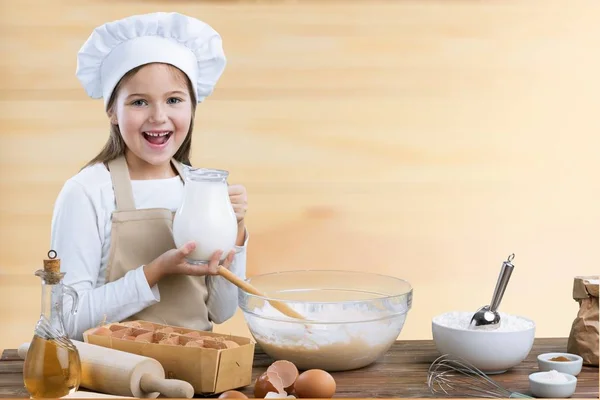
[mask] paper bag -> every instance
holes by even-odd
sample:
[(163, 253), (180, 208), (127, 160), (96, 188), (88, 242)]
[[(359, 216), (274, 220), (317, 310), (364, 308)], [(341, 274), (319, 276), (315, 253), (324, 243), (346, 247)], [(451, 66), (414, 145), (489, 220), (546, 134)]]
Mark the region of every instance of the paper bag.
[(567, 349), (569, 353), (577, 354), (581, 356), (585, 365), (599, 366), (599, 276), (578, 276), (574, 278), (573, 293), (573, 299), (579, 303), (579, 310), (577, 316), (573, 322), (568, 340)]

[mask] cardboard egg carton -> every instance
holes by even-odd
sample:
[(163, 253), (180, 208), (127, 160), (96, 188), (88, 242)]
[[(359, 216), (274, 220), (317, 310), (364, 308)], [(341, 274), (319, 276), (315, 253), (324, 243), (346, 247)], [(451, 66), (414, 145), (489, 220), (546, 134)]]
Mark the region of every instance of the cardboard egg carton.
[(193, 386), (196, 394), (213, 394), (243, 387), (251, 383), (255, 344), (250, 338), (189, 329), (145, 321), (128, 321), (107, 324), (87, 330), (83, 335), (84, 341), (88, 343), (153, 358), (159, 361), (163, 367), (167, 378), (185, 380)]
[(241, 345), (231, 337), (199, 331), (190, 330), (168, 326), (146, 323), (135, 322), (115, 323), (93, 329), (88, 333), (99, 336), (109, 336), (113, 338), (145, 343), (208, 348), (221, 350), (239, 347)]

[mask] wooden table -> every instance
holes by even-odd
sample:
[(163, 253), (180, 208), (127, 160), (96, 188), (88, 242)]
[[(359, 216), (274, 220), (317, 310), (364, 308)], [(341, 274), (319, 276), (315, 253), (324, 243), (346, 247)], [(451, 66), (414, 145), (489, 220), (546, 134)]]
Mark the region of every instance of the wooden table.
[[(439, 355), (432, 341), (397, 341), (390, 350), (375, 363), (360, 370), (332, 373), (337, 383), (337, 392), (335, 397), (368, 398), (397, 398), (436, 397), (431, 394), (426, 383), (427, 371), (430, 365)], [(532, 350), (527, 359), (517, 366), (503, 374), (490, 376), (494, 380), (507, 389), (529, 395), (528, 375), (537, 370), (537, 355), (547, 352), (566, 351), (566, 338), (558, 339), (536, 339)], [(0, 362), (0, 397), (9, 398), (29, 398), (23, 385), (22, 376), (23, 361), (19, 358), (15, 349), (4, 350)], [(577, 388), (573, 398), (599, 398), (599, 371), (597, 367), (584, 367), (578, 378)], [(274, 361), (257, 347), (253, 371), (253, 382)], [(247, 387), (240, 390), (249, 396), (253, 397), (253, 383)]]

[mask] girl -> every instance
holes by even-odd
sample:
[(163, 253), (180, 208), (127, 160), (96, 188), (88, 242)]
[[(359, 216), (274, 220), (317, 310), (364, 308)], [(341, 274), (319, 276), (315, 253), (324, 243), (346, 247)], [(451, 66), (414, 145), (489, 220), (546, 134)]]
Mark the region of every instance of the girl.
[(77, 76), (91, 98), (103, 98), (110, 125), (110, 136), (104, 148), (76, 175), (66, 181), (57, 199), (52, 219), (51, 246), (61, 260), (64, 282), (78, 291), (78, 313), (71, 315), (72, 301), (66, 296), (64, 315), (67, 335), (81, 341), (83, 332), (102, 323), (137, 319), (201, 330), (212, 330), (212, 323), (221, 323), (233, 316), (237, 308), (237, 288), (215, 273), (220, 262), (241, 278), (245, 279), (247, 235), (244, 219), (247, 205), (245, 188), (240, 185), (229, 185), (229, 194), (238, 222), (238, 235), (235, 249), (225, 256), (217, 251), (208, 265), (190, 265), (184, 259), (195, 247), (194, 241), (176, 249), (171, 233), (173, 215), (182, 202), (184, 169), (188, 168), (196, 103), (203, 101), (211, 93), (225, 66), (220, 35), (204, 22), (176, 13), (154, 13), (135, 16), (108, 23), (95, 29), (78, 54)]

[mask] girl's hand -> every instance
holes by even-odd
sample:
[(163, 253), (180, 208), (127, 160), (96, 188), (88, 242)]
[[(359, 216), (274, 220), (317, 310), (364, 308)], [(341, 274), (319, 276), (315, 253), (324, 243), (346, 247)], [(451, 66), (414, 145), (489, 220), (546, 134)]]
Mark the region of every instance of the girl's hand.
[[(150, 287), (154, 286), (159, 280), (168, 275), (179, 274), (196, 276), (213, 275), (218, 275), (217, 268), (220, 263), (220, 259), (223, 252), (219, 251), (215, 252), (211, 258), (208, 264), (203, 264), (197, 265), (186, 262), (185, 258), (194, 250), (196, 246), (194, 242), (189, 242), (179, 248), (169, 250), (158, 257), (150, 263), (144, 266), (144, 272)], [(222, 266), (229, 269), (233, 261), (235, 254), (235, 250), (231, 250), (228, 255), (223, 261)]]
[(247, 210), (247, 194), (246, 189), (243, 185), (235, 184), (228, 186), (228, 190), (229, 196), (231, 202), (237, 219), (238, 224), (244, 220)]

